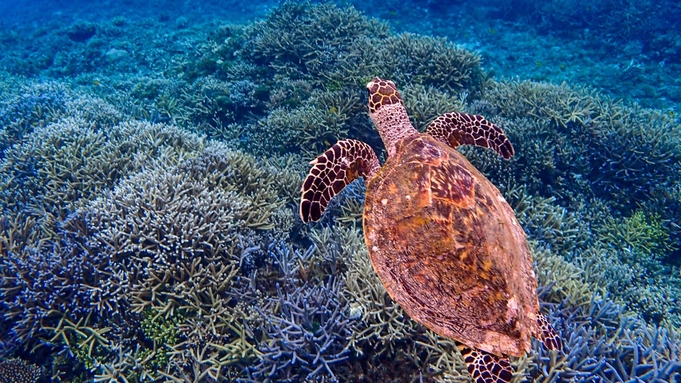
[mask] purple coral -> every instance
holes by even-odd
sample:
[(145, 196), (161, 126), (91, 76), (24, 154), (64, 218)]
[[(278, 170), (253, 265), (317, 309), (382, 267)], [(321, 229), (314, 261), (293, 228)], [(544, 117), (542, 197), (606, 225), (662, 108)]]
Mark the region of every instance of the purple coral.
[(259, 348), (262, 353), (259, 363), (252, 367), (250, 373), (254, 378), (269, 381), (300, 381), (325, 376), (333, 381), (337, 381), (332, 366), (348, 358), (347, 339), (351, 332), (351, 322), (344, 314), (347, 310), (347, 304), (341, 297), (342, 282), (330, 276), (326, 283), (320, 286), (305, 284), (296, 288), (277, 285), (277, 297), (271, 298), (270, 312), (260, 309), (261, 314), (266, 318), (266, 334), (269, 339), (261, 344)]
[[(533, 358), (535, 365), (529, 372), (534, 381), (545, 381), (642, 382), (681, 382), (681, 342), (677, 334), (662, 328), (650, 327), (639, 319), (624, 316), (622, 308), (611, 301), (595, 295), (587, 305), (575, 306), (566, 302), (556, 305), (545, 305), (550, 307), (549, 319), (555, 328), (560, 331), (564, 342), (562, 354), (556, 354), (539, 347), (534, 347), (535, 351)], [(549, 291), (545, 287), (539, 291)]]

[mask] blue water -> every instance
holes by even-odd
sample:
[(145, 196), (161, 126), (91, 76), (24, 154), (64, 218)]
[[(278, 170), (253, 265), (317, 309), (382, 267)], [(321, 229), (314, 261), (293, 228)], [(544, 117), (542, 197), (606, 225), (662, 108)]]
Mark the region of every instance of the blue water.
[[(540, 309), (563, 341), (563, 351), (550, 351), (535, 341), (526, 356), (510, 358), (519, 382), (680, 382), (681, 264), (681, 8), (676, 2), (476, 1), (351, 1), (324, 3), (150, 1), (144, 2), (0, 1), (0, 382), (172, 382), (457, 382), (472, 381), (455, 343), (409, 317), (391, 298), (369, 263), (362, 225), (365, 182), (353, 182), (331, 200), (320, 222), (303, 224), (298, 207), (309, 162), (341, 139), (356, 139), (371, 146), (382, 164), (389, 155), (367, 113), (365, 84), (376, 76), (395, 81), (413, 125), (422, 132), (442, 112), (480, 114), (503, 130), (516, 152), (508, 162), (490, 150), (467, 145), (457, 148), (501, 191), (526, 233), (534, 260)], [(493, 266), (493, 271), (513, 276), (521, 267)], [(469, 318), (458, 318), (461, 326), (478, 325)]]

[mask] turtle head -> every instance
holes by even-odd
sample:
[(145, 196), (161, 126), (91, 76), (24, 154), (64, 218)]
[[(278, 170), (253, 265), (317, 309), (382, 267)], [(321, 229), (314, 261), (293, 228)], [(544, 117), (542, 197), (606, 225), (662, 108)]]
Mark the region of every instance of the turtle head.
[(396, 86), (392, 81), (379, 79), (381, 78), (376, 77), (367, 84), (368, 95), (369, 97), (368, 101), (369, 113), (374, 114), (381, 108), (386, 105), (395, 104), (399, 103), (404, 104)]
[(396, 153), (396, 145), (399, 140), (409, 136), (418, 134), (418, 132), (411, 124), (399, 92), (395, 84), (391, 81), (385, 80), (376, 77), (367, 84), (369, 116), (374, 123), (386, 148), (389, 157)]

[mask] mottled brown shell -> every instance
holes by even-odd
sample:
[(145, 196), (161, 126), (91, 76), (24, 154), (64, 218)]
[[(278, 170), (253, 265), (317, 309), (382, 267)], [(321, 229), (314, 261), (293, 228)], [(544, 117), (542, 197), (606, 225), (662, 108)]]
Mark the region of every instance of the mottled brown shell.
[(531, 255), (524, 234), (511, 209), (496, 187), (457, 151), (426, 134), (421, 134), (398, 141), (396, 152), (367, 184), (363, 223), (366, 242), (374, 268), (392, 298), (413, 318), (443, 336), (458, 340), (468, 346), (499, 355), (522, 356), (530, 349), (530, 341), (537, 328), (538, 303), (536, 293), (537, 284), (533, 270)]

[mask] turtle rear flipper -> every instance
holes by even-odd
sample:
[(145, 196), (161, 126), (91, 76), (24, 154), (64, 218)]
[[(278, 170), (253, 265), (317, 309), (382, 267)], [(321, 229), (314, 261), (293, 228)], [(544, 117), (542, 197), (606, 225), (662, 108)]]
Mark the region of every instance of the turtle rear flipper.
[(456, 148), (461, 145), (473, 145), (492, 149), (504, 158), (509, 160), (514, 154), (514, 148), (501, 129), (481, 116), (454, 112), (446, 113), (436, 118), (426, 129), (426, 133), (440, 141), (451, 146), (452, 148)]
[(339, 141), (310, 163), (312, 166), (301, 188), (302, 197), (300, 204), (300, 214), (303, 222), (319, 220), (331, 199), (353, 181), (361, 176), (369, 179), (373, 177), (380, 168), (380, 164), (374, 150), (366, 143), (352, 139)]
[(535, 338), (541, 341), (548, 349), (553, 350), (562, 350), (562, 342), (559, 335), (552, 326), (544, 314), (540, 313), (539, 314), (537, 319), (538, 323), (538, 332), (535, 336)]
[(472, 349), (464, 346), (460, 346), (462, 355), (468, 370), (476, 383), (510, 383), (513, 376), (513, 370), (508, 358), (498, 356), (479, 350)]

